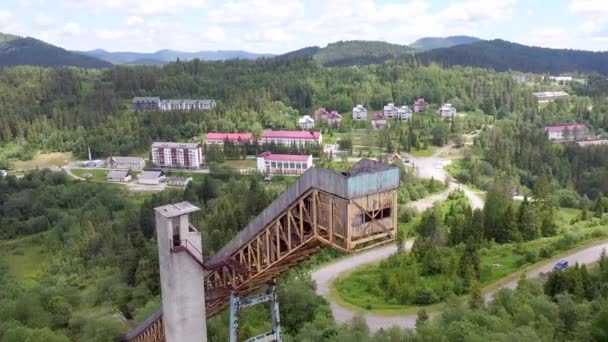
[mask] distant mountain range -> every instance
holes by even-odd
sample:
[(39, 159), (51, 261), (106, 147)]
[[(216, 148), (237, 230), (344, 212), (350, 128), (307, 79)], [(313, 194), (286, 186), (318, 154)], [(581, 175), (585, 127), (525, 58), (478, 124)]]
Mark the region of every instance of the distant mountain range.
[(466, 45), (459, 45), (446, 48), (440, 48), (416, 54), (416, 59), (423, 63), (438, 63), (446, 66), (459, 65), (489, 68), (499, 71), (515, 70), (525, 72), (558, 74), (567, 72), (598, 73), (608, 75), (608, 52), (598, 52), (564, 49), (554, 49), (528, 46), (497, 39), (486, 41), (481, 41)]
[(429, 37), (421, 38), (408, 45), (418, 51), (423, 51), (435, 49), (440, 48), (446, 48), (458, 45), (465, 45), (483, 41), (482, 39), (474, 37), (468, 36), (451, 36), (447, 37)]
[(184, 60), (191, 60), (197, 58), (201, 60), (216, 60), (245, 59), (250, 60), (265, 57), (271, 57), (274, 55), (268, 54), (260, 54), (237, 50), (233, 51), (228, 50), (188, 52), (166, 49), (151, 53), (125, 52), (111, 52), (101, 49), (87, 51), (72, 51), (81, 54), (97, 58), (113, 64), (163, 64), (176, 61), (177, 59)]
[(0, 33), (0, 67), (23, 65), (54, 66), (72, 66), (84, 68), (99, 68), (110, 67), (111, 64), (96, 58), (71, 52), (59, 47), (49, 44), (37, 39), (29, 37), (22, 37)]
[(197, 58), (203, 60), (213, 60), (273, 58), (281, 59), (302, 58), (312, 58), (324, 66), (344, 66), (382, 63), (391, 59), (411, 61), (424, 64), (435, 63), (447, 66), (460, 65), (495, 69), (499, 71), (513, 70), (526, 72), (555, 74), (571, 72), (608, 74), (608, 52), (597, 52), (574, 50), (543, 48), (523, 45), (502, 40), (487, 40), (466, 36), (436, 37), (421, 38), (409, 45), (402, 45), (379, 41), (365, 41), (361, 40), (332, 42), (325, 47), (307, 47), (277, 56), (240, 51), (209, 51), (187, 52), (172, 50), (162, 50), (152, 53), (122, 52), (110, 52), (100, 49), (88, 51), (69, 51), (30, 37), (22, 37), (0, 33), (0, 67), (19, 65), (62, 66), (72, 66), (84, 68), (103, 68), (118, 64), (133, 65), (137, 64), (158, 65), (177, 60), (189, 60)]

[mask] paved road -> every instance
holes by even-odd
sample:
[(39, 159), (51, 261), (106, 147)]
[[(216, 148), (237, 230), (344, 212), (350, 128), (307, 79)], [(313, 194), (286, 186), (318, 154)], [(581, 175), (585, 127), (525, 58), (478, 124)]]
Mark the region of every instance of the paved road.
[[(363, 265), (381, 261), (396, 252), (397, 248), (395, 244), (388, 245), (346, 257), (334, 263), (329, 264), (317, 270), (311, 274), (311, 278), (316, 282), (318, 294), (327, 298), (330, 302), (331, 310), (336, 321), (343, 323), (349, 322), (357, 312), (333, 302), (329, 296), (331, 284), (340, 274)], [(476, 194), (449, 177), (442, 168), (451, 161), (437, 157), (442, 151), (450, 147), (444, 147), (436, 152), (433, 156), (426, 158), (416, 158), (412, 156), (408, 156), (416, 168), (418, 176), (436, 179), (442, 181), (449, 178), (448, 189), (441, 193), (435, 194), (415, 202), (409, 204), (420, 211), (432, 206), (435, 202), (445, 200), (450, 191), (461, 188), (469, 200), (473, 209), (483, 207), (483, 200)], [(381, 316), (369, 313), (361, 312), (364, 316), (370, 329), (374, 331), (384, 328), (389, 328), (396, 325), (402, 328), (415, 328), (416, 315)], [(577, 262), (581, 264), (589, 264), (598, 258), (603, 248), (608, 248), (608, 242), (573, 253), (565, 258), (571, 265)], [(537, 277), (540, 273), (550, 271), (554, 265), (549, 264), (529, 271), (525, 274), (530, 278)], [(503, 288), (514, 288), (517, 284), (518, 278), (499, 286), (495, 291), (485, 294), (486, 301), (491, 300), (496, 290)], [(409, 250), (413, 244), (411, 240), (405, 243), (405, 250)]]

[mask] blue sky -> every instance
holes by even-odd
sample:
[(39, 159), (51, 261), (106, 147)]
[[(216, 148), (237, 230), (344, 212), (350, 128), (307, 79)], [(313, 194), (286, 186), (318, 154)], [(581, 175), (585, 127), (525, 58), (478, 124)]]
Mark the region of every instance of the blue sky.
[(0, 32), (35, 37), (69, 49), (82, 50), (101, 48), (112, 51), (136, 51), (149, 52), (167, 48), (187, 51), (240, 49), (256, 52), (280, 53), (311, 45), (323, 46), (332, 41), (357, 39), (378, 40), (406, 44), (425, 36), (471, 35), (487, 39), (500, 38), (525, 44), (549, 47), (597, 50), (608, 50), (608, 0), (342, 0), (128, 0), (2, 0), (0, 6)]

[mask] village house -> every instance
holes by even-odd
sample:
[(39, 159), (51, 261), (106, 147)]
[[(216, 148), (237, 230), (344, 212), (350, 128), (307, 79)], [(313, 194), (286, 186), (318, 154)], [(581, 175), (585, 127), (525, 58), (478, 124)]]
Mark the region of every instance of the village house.
[(361, 104), (356, 105), (358, 106), (353, 107), (352, 114), (353, 121), (354, 120), (367, 120), (367, 109), (362, 106), (364, 105)]
[(537, 92), (533, 93), (533, 96), (537, 98), (538, 103), (544, 103), (551, 102), (557, 99), (562, 98), (568, 97), (570, 95), (566, 92), (564, 91), (548, 91), (544, 92)]
[(107, 174), (107, 178), (106, 178), (108, 182), (129, 182), (131, 179), (131, 175), (129, 174), (129, 170), (110, 170)]
[(315, 120), (310, 116), (308, 115), (306, 115), (298, 119), (298, 126), (303, 130), (308, 130), (313, 129), (315, 124)]
[(426, 102), (424, 98), (419, 98), (414, 101), (413, 106), (414, 112), (418, 113), (419, 112), (423, 112), (427, 111), (428, 107), (429, 104)]
[(564, 124), (560, 125), (550, 125), (544, 127), (544, 131), (548, 134), (548, 138), (551, 140), (555, 140), (576, 141), (586, 138), (588, 134), (588, 131), (586, 126), (582, 124)]
[(215, 108), (216, 104), (215, 100), (203, 99), (186, 99), (162, 100), (158, 97), (134, 97), (132, 101), (132, 106), (133, 110), (140, 111), (177, 111), (200, 110), (207, 110)]
[(188, 143), (166, 142), (156, 142), (152, 144), (152, 160), (153, 164), (160, 167), (183, 168), (188, 168), (192, 169), (199, 168), (202, 162), (202, 146), (198, 143)]
[(597, 139), (593, 139), (578, 141), (577, 144), (581, 147), (595, 146), (602, 145), (607, 145), (608, 143), (608, 139), (601, 139), (595, 138)]
[(262, 133), (260, 140), (262, 144), (269, 144), (274, 143), (278, 145), (292, 145), (303, 146), (307, 144), (322, 144), (322, 133), (314, 131), (313, 132), (305, 131), (275, 131), (267, 130)]
[(241, 145), (252, 142), (254, 136), (250, 133), (223, 133), (211, 132), (206, 134), (205, 139), (205, 144), (210, 145), (208, 144), (212, 144), (223, 145), (227, 141), (236, 144)]
[(190, 183), (192, 182), (192, 177), (176, 176), (174, 177), (170, 177), (167, 182), (169, 186), (181, 187), (185, 187)]
[(456, 108), (451, 105), (453, 104), (448, 103), (444, 103), (438, 110), (438, 114), (443, 118), (452, 118), (455, 116), (456, 112)]
[(115, 169), (123, 169), (138, 170), (142, 170), (145, 166), (145, 159), (138, 157), (122, 157), (112, 156), (107, 159), (106, 163), (108, 168)]
[(398, 110), (394, 103), (389, 103), (383, 107), (383, 114), (385, 118), (396, 118)]
[(138, 177), (138, 182), (139, 184), (150, 185), (159, 185), (161, 181), (166, 178), (165, 177), (164, 172), (160, 171), (143, 171)]
[(273, 154), (269, 152), (262, 152), (257, 158), (257, 171), (266, 174), (301, 174), (313, 166), (312, 155), (297, 155), (277, 154)]
[(405, 105), (398, 108), (397, 113), (397, 120), (402, 121), (409, 121), (412, 119), (412, 115), (413, 113), (411, 109), (406, 105)]
[(314, 115), (314, 119), (319, 122), (325, 123), (331, 126), (337, 126), (341, 123), (342, 117), (337, 111), (333, 111), (329, 112), (324, 108), (320, 108), (315, 111)]
[(389, 127), (386, 117), (381, 113), (377, 113), (373, 115), (371, 122), (372, 127), (375, 129), (380, 129), (384, 128)]

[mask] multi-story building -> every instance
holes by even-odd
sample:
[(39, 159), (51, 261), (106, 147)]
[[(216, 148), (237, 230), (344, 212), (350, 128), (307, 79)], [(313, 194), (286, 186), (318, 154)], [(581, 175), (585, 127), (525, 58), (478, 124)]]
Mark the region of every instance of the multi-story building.
[(297, 155), (275, 154), (268, 152), (262, 152), (257, 158), (257, 168), (258, 172), (268, 174), (300, 174), (305, 172), (305, 171), (313, 166), (312, 155)]
[(394, 103), (389, 103), (383, 107), (383, 114), (385, 118), (396, 118), (398, 113), (398, 109), (395, 105)]
[(538, 103), (544, 103), (551, 102), (557, 99), (562, 98), (568, 97), (570, 95), (566, 92), (564, 91), (548, 91), (544, 92), (537, 92), (533, 93), (533, 96), (537, 98)]
[(206, 110), (215, 108), (216, 104), (215, 100), (201, 99), (186, 99), (162, 100), (158, 97), (134, 97), (132, 101), (132, 109), (138, 111), (177, 111), (200, 110)]
[(254, 136), (250, 133), (225, 133), (211, 132), (206, 134), (205, 139), (205, 144), (214, 144), (223, 145), (226, 140), (235, 144), (241, 145), (252, 142)]
[(112, 156), (107, 159), (107, 164), (108, 168), (115, 169), (123, 169), (138, 170), (142, 170), (145, 166), (145, 159), (138, 157), (122, 157)]
[(159, 167), (178, 168), (199, 168), (202, 162), (202, 151), (201, 144), (197, 143), (187, 143), (165, 142), (156, 142), (152, 144), (152, 162)]
[(308, 130), (313, 129), (315, 124), (315, 120), (310, 116), (308, 115), (306, 115), (298, 119), (298, 126), (303, 130)]
[(132, 101), (132, 106), (133, 110), (140, 111), (158, 111), (160, 108), (160, 101), (161, 101), (159, 97), (134, 97)]
[(588, 130), (586, 126), (582, 124), (563, 124), (561, 125), (555, 125), (545, 126), (544, 129), (547, 134), (550, 140), (559, 140), (576, 141), (584, 139), (588, 136)]
[(426, 102), (424, 98), (419, 98), (413, 103), (414, 112), (418, 113), (419, 112), (425, 112), (427, 109), (429, 104)]
[(354, 120), (367, 120), (367, 109), (361, 104), (356, 105), (358, 106), (353, 107), (352, 114), (353, 121)]
[(397, 120), (402, 121), (410, 121), (412, 118), (413, 111), (406, 105), (404, 105), (397, 109)]
[(320, 132), (312, 131), (264, 131), (261, 136), (260, 140), (262, 144), (270, 144), (272, 143), (284, 145), (294, 145), (302, 146), (308, 144), (322, 144), (322, 135)]
[(456, 112), (456, 108), (452, 106), (453, 105), (449, 103), (445, 103), (437, 111), (439, 115), (443, 118), (452, 118), (455, 116)]

